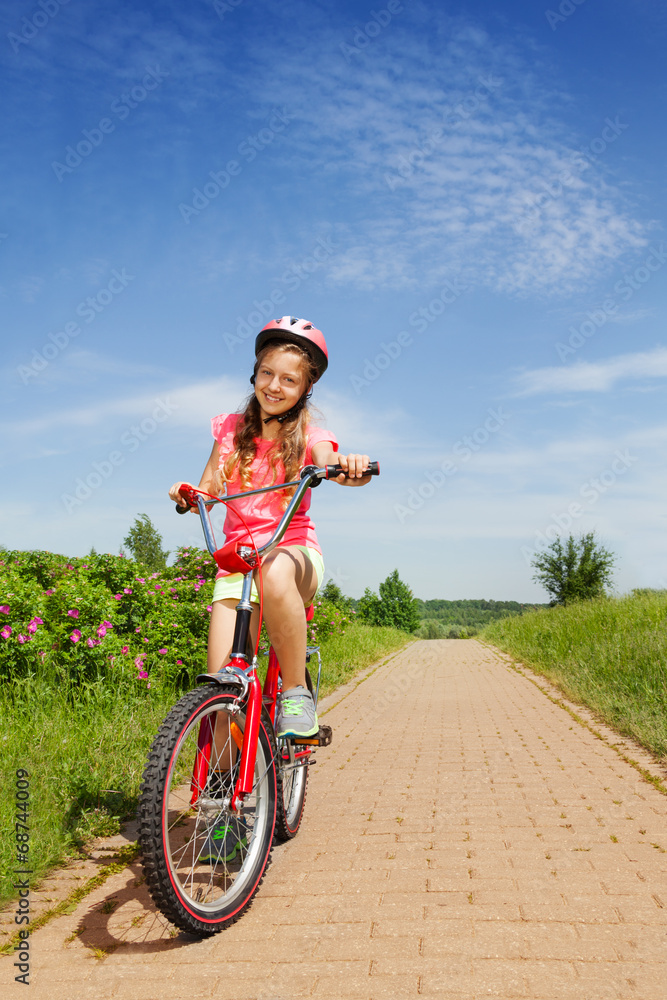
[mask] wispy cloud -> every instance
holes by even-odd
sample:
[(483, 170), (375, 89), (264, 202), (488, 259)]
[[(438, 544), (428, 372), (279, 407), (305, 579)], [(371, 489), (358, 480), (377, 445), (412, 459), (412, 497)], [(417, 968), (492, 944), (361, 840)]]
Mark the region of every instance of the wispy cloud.
[(529, 395), (545, 393), (572, 392), (605, 392), (611, 390), (619, 381), (632, 379), (659, 378), (667, 377), (667, 348), (658, 347), (652, 351), (621, 355), (597, 363), (581, 362), (566, 366), (545, 367), (522, 373), (517, 379), (518, 389), (517, 395)]
[[(64, 430), (78, 431), (93, 439), (99, 436), (99, 429), (116, 431), (122, 423), (149, 417), (159, 400), (164, 400), (169, 412), (169, 425), (175, 431), (180, 428), (199, 435), (203, 441), (209, 432), (209, 423), (212, 416), (221, 412), (239, 412), (250, 388), (244, 379), (227, 376), (178, 384), (172, 379), (167, 380), (163, 375), (152, 391), (118, 394), (107, 399), (65, 409), (47, 409), (39, 416), (0, 425), (0, 433), (22, 443), (21, 447), (42, 447), (47, 454), (50, 446), (44, 443), (51, 434), (56, 442), (61, 440)], [(332, 430), (337, 435), (341, 448), (347, 451), (364, 449), (373, 452), (372, 458), (395, 448), (400, 441), (400, 429), (405, 420), (405, 413), (388, 408), (380, 413), (332, 390), (322, 389), (318, 391), (314, 414), (318, 424)], [(104, 359), (96, 359), (104, 368), (114, 367), (104, 364)], [(124, 366), (119, 363), (117, 370), (123, 374)]]
[(88, 428), (107, 427), (111, 421), (138, 419), (149, 416), (159, 399), (165, 400), (173, 414), (171, 426), (201, 427), (205, 429), (212, 415), (226, 410), (234, 411), (245, 396), (245, 387), (240, 380), (225, 376), (184, 386), (164, 383), (150, 392), (137, 393), (95, 402), (89, 405), (45, 412), (42, 416), (8, 424), (0, 425), (0, 433), (30, 437), (65, 428)]
[[(558, 110), (569, 98), (548, 90), (535, 68), (535, 52), (515, 42), (503, 41), (444, 13), (434, 15), (430, 40), (414, 32), (408, 11), (372, 45), (347, 61), (340, 52), (340, 29), (322, 29), (316, 46), (320, 56), (316, 67), (310, 66), (305, 90), (301, 65), (288, 63), (277, 77), (260, 41), (256, 52), (261, 66), (254, 76), (257, 100), (283, 101), (298, 117), (278, 161), (297, 167), (306, 153), (311, 171), (319, 171), (323, 183), (340, 185), (348, 194), (357, 222), (349, 228), (347, 249), (337, 255), (331, 279), (364, 287), (433, 282), (456, 269), (470, 280), (508, 293), (567, 292), (581, 287), (608, 268), (611, 260), (646, 244), (645, 226), (633, 216), (601, 157), (581, 158), (575, 151), (598, 136), (575, 133), (559, 119)], [(613, 139), (622, 145), (627, 122), (619, 121)]]

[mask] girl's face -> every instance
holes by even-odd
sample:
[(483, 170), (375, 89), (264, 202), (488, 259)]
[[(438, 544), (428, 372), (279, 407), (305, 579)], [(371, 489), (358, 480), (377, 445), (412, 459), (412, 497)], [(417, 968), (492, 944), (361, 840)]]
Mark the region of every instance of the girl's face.
[(281, 415), (293, 407), (307, 389), (304, 365), (297, 354), (276, 349), (266, 353), (256, 375), (254, 390), (262, 412), (262, 418)]

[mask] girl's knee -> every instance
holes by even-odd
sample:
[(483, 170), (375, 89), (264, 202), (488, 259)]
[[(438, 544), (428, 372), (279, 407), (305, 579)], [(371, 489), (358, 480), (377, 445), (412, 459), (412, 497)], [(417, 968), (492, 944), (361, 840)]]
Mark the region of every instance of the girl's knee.
[(279, 592), (283, 592), (291, 586), (296, 586), (296, 565), (288, 553), (279, 553), (265, 561), (262, 569), (264, 589)]

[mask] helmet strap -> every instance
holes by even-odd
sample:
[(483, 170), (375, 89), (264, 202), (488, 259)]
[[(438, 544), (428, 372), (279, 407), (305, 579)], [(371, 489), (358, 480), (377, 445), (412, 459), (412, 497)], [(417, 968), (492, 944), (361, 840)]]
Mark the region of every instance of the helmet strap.
[(302, 396), (294, 406), (284, 414), (271, 416), (263, 419), (264, 424), (267, 424), (275, 419), (281, 424), (287, 420), (290, 419), (296, 418), (301, 411), (305, 406), (307, 402), (312, 396), (312, 388), (307, 392), (302, 395)]

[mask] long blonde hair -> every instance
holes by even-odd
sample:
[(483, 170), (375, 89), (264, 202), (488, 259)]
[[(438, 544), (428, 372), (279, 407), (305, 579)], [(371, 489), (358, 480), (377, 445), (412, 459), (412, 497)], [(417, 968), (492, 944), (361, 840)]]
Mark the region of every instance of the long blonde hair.
[[(233, 450), (218, 471), (219, 486), (229, 481), (237, 469), (243, 492), (251, 489), (251, 467), (256, 455), (255, 438), (262, 437), (262, 420), (259, 402), (254, 392), (248, 397), (242, 418), (238, 423), (233, 442)], [(277, 482), (278, 463), (282, 461), (285, 471), (285, 481), (295, 480), (304, 462), (307, 440), (307, 427), (311, 419), (311, 413), (305, 401), (295, 415), (280, 423), (279, 433), (267, 455), (273, 474), (272, 483)], [(309, 353), (298, 345), (280, 340), (270, 340), (263, 347), (256, 359), (253, 375), (253, 383), (266, 355), (274, 350), (295, 355), (300, 361), (301, 372), (305, 377), (306, 386), (304, 395), (317, 378), (317, 369)], [(295, 489), (282, 491), (282, 507), (286, 507)]]

